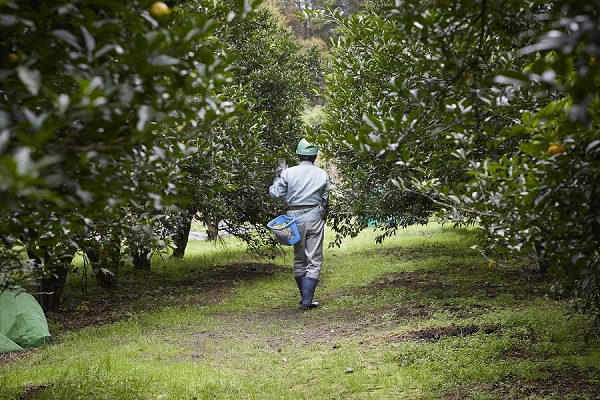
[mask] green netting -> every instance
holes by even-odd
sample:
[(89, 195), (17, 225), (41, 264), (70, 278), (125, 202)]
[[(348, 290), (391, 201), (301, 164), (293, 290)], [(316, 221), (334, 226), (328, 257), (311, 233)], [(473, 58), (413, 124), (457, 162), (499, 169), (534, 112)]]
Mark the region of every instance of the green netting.
[[(46, 318), (39, 304), (32, 295), (24, 292), (15, 296), (15, 293), (10, 291), (3, 291), (0, 295), (0, 334), (22, 348), (27, 348), (38, 347), (49, 342), (51, 337), (49, 332)], [(0, 344), (0, 353), (10, 351), (3, 346), (4, 340)]]

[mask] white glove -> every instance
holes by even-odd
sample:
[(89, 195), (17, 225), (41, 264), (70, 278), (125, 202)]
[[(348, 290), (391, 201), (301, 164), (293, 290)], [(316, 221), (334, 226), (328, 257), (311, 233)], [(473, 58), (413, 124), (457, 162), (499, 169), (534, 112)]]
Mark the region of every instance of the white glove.
[(281, 172), (287, 168), (285, 159), (280, 159), (278, 162), (276, 169), (276, 175), (279, 176), (280, 176)]

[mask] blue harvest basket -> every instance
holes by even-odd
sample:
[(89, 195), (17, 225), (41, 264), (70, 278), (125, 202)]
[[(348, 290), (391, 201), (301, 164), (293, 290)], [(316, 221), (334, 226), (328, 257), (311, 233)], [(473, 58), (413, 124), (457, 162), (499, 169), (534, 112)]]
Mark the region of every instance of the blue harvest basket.
[(280, 243), (286, 245), (292, 245), (298, 242), (301, 238), (294, 218), (285, 215), (281, 215), (271, 221), (267, 224), (268, 228), (273, 232)]

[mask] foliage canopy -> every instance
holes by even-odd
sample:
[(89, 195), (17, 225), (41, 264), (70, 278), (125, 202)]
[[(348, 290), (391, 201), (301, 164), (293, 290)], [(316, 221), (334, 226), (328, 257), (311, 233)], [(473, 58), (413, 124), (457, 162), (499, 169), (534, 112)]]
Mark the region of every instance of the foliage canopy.
[(600, 140), (598, 126), (599, 52), (599, 2), (555, 1), (451, 1), (448, 7), (438, 3), (407, 0), (398, 2), (376, 1), (362, 13), (346, 18), (333, 11), (330, 16), (339, 24), (342, 34), (334, 45), (326, 109), (328, 120), (321, 137), (331, 156), (339, 163), (341, 193), (348, 193), (368, 177), (370, 190), (355, 196), (344, 195), (334, 216), (334, 228), (343, 235), (365, 226), (365, 218), (383, 221), (384, 236), (397, 229), (395, 215), (409, 215), (404, 224), (421, 222), (434, 213), (447, 221), (480, 226), (488, 253), (535, 251), (543, 268), (553, 274), (556, 293), (576, 296), (575, 311), (594, 317), (600, 329), (600, 205)]

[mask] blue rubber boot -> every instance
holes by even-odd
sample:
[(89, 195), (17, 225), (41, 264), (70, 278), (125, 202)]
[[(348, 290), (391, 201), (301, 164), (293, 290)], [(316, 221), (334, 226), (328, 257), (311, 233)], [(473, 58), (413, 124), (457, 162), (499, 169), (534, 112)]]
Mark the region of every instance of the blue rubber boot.
[[(298, 288), (300, 292), (301, 298), (299, 302), (300, 305), (302, 305), (302, 295), (303, 297), (302, 289), (303, 285), (304, 275), (300, 275), (302, 276), (295, 276), (295, 278)], [(311, 301), (310, 305), (311, 304), (310, 308), (315, 308), (319, 306), (319, 303), (315, 301)]]
[(318, 303), (313, 301), (314, 294), (316, 287), (318, 283), (318, 279), (313, 278), (309, 278), (305, 276), (302, 280), (302, 309), (307, 310), (318, 307)]

